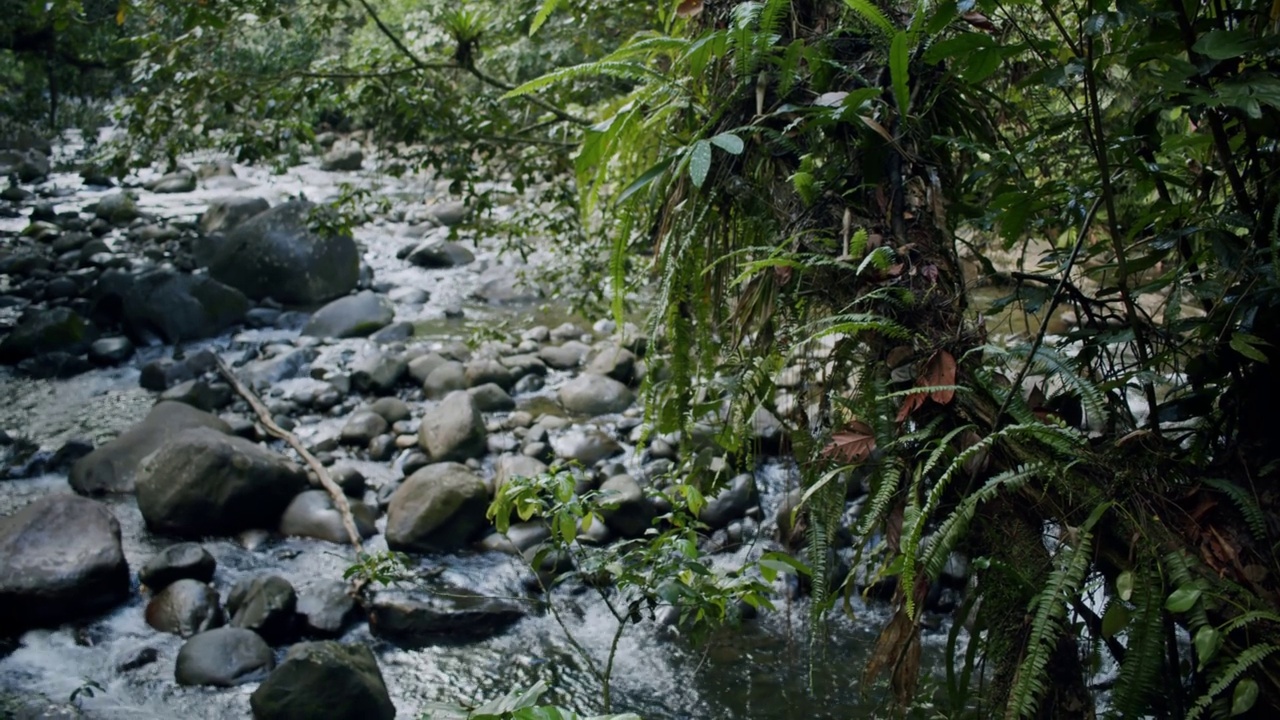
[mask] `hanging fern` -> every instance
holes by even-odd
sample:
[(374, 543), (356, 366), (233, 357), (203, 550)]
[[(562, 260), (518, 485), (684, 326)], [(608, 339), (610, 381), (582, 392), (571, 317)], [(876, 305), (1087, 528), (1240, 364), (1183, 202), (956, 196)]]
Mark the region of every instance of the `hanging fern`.
[(1220, 478), (1204, 478), (1201, 482), (1205, 485), (1227, 495), (1247, 523), (1254, 540), (1263, 544), (1267, 539), (1266, 520), (1262, 510), (1253, 494), (1239, 485)]
[(1163, 691), (1162, 681), (1165, 658), (1165, 639), (1163, 621), (1164, 589), (1159, 579), (1153, 573), (1136, 573), (1132, 598), (1134, 609), (1127, 627), (1127, 641), (1125, 653), (1116, 682), (1112, 702), (1119, 716), (1124, 718), (1141, 717), (1150, 711), (1150, 699)]
[(1272, 644), (1258, 644), (1246, 648), (1239, 653), (1232, 662), (1216, 675), (1207, 692), (1198, 699), (1187, 715), (1187, 720), (1195, 720), (1200, 717), (1216, 698), (1231, 686), (1253, 666), (1259, 663), (1273, 653), (1280, 649), (1280, 647)]
[(1018, 488), (1037, 477), (1042, 477), (1048, 473), (1048, 466), (1043, 463), (1031, 463), (1003, 472), (989, 479), (982, 487), (966, 496), (941, 524), (929, 543), (922, 557), (921, 569), (929, 578), (940, 575), (951, 554), (967, 532), (968, 528), (980, 505), (995, 497), (1001, 490)]

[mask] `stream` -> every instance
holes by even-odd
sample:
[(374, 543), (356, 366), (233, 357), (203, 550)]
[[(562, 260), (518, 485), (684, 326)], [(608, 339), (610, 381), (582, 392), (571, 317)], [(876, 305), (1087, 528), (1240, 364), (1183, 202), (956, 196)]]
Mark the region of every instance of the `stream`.
[[(880, 693), (862, 694), (861, 673), (888, 608), (852, 597), (847, 612), (831, 612), (820, 642), (810, 647), (807, 599), (789, 592), (780, 579), (774, 610), (717, 633), (707, 644), (694, 645), (659, 622), (646, 620), (627, 629), (619, 645), (613, 676), (614, 711), (632, 711), (649, 720), (672, 718), (872, 718), (883, 709)], [(552, 302), (495, 306), (473, 299), (474, 289), (497, 273), (536, 270), (556, 257), (546, 249), (533, 253), (528, 264), (501, 252), (497, 239), (465, 237), (477, 260), (461, 267), (426, 270), (396, 257), (398, 250), (424, 236), (446, 238), (450, 230), (412, 224), (434, 205), (448, 200), (432, 178), (321, 170), (314, 158), (279, 175), (258, 167), (234, 165), (235, 176), (208, 179), (192, 192), (160, 195), (135, 187), (141, 211), (174, 223), (194, 223), (211, 200), (234, 193), (264, 198), (273, 206), (299, 195), (317, 201), (335, 196), (343, 183), (353, 183), (391, 201), (393, 210), (353, 230), (376, 289), (421, 288), (431, 295), (425, 303), (396, 303), (394, 320), (414, 323), (415, 334), (406, 344), (442, 347), (507, 330), (517, 339), (523, 329), (571, 321), (587, 330), (593, 323)], [(0, 639), (0, 717), (8, 702), (54, 708), (45, 717), (214, 719), (248, 717), (253, 683), (225, 689), (176, 685), (173, 662), (184, 639), (151, 629), (142, 616), (149, 594), (139, 588), (136, 571), (173, 540), (149, 533), (132, 493), (104, 498), (122, 527), (124, 553), (134, 577), (129, 600), (98, 618), (53, 629), (29, 631), (10, 644)], [(482, 641), (404, 649), (371, 634), (367, 622), (356, 622), (339, 639), (373, 648), (399, 718), (417, 718), (434, 702), (476, 703), (544, 679), (554, 688), (547, 699), (586, 711), (598, 711), (599, 685), (550, 613), (533, 611), (508, 630)], [(139, 387), (140, 367), (174, 353), (173, 346), (140, 347), (133, 359), (118, 367), (95, 369), (67, 379), (32, 379), (0, 366), (0, 428), (54, 452), (70, 438), (88, 438), (98, 446), (143, 419), (157, 394)], [(299, 590), (341, 577), (354, 558), (349, 546), (272, 534), (206, 539), (201, 544), (218, 560), (213, 585), (223, 596), (241, 578), (268, 572), (285, 577)], [(528, 570), (517, 555), (469, 550), (413, 556), (415, 561), (449, 583), (495, 597), (528, 596), (522, 584)], [(774, 538), (776, 508), (797, 480), (794, 468), (785, 457), (762, 460), (754, 476), (761, 496), (757, 534), (736, 551), (716, 554), (716, 564), (730, 568), (779, 547)], [(555, 600), (575, 638), (602, 667), (617, 624), (596, 594), (571, 581), (555, 590)], [(65, 471), (6, 480), (0, 465), (0, 516), (10, 515), (40, 497), (71, 492)], [(295, 342), (297, 329), (240, 329), (181, 348), (187, 355), (206, 347), (233, 361), (255, 345)], [(79, 210), (117, 189), (85, 187), (76, 172), (56, 171), (33, 190), (56, 203), (58, 211)], [(403, 477), (396, 461), (369, 461), (353, 451), (341, 459), (365, 475), (370, 500)], [(945, 625), (924, 635), (926, 676), (920, 692), (933, 692), (942, 673), (947, 635)], [(535, 412), (555, 402), (555, 392), (572, 374), (552, 370), (541, 390), (514, 394), (519, 408)], [(313, 365), (336, 363), (369, 350), (367, 339), (323, 340)], [(341, 427), (344, 416), (302, 417), (295, 431), (304, 441)], [(645, 460), (619, 431), (624, 451), (617, 461), (638, 476)], [(0, 218), (0, 233), (18, 233), (28, 224), (29, 202), (18, 218)], [(593, 421), (606, 430), (639, 418), (635, 409)], [(365, 549), (386, 550), (384, 513)], [(125, 671), (121, 665), (147, 651), (156, 661)], [(71, 140), (58, 149), (65, 168), (78, 146)], [(493, 453), (479, 465), (482, 477), (493, 474)], [(400, 392), (414, 409), (422, 407), (421, 396)], [(500, 424), (507, 413), (485, 413), (485, 422)], [(128, 180), (132, 187), (156, 176), (145, 172)], [(70, 702), (73, 693), (91, 683), (98, 687)]]

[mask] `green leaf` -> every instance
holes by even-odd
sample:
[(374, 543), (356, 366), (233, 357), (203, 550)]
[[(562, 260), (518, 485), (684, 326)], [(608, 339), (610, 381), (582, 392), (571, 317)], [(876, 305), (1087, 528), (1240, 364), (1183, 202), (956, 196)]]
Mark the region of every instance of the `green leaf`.
[(543, 2), (533, 19), (528, 33), (530, 37), (533, 36), (559, 4), (561, 0), (543, 0)]
[(1107, 609), (1102, 619), (1101, 631), (1104, 638), (1109, 638), (1113, 637), (1123, 631), (1130, 621), (1130, 613), (1127, 607), (1119, 603), (1113, 603)]
[(744, 143), (742, 139), (736, 135), (731, 133), (721, 133), (709, 139), (710, 143), (733, 155), (740, 155), (744, 150)]
[(643, 173), (623, 190), (618, 196), (616, 200), (616, 204), (621, 204), (627, 200), (632, 196), (649, 185), (663, 174), (671, 164), (675, 158), (669, 157), (658, 162)]
[(900, 114), (907, 115), (910, 97), (908, 72), (909, 58), (908, 40), (906, 32), (898, 32), (894, 37), (891, 44), (889, 61), (891, 78), (893, 90)]
[(1247, 678), (1240, 681), (1237, 685), (1233, 693), (1231, 715), (1235, 716), (1243, 714), (1249, 711), (1255, 704), (1259, 694), (1259, 689), (1258, 684), (1254, 680)]
[(887, 35), (892, 34), (896, 31), (894, 26), (879, 8), (867, 0), (844, 0), (845, 4), (864, 20), (883, 31)]
[(1237, 332), (1231, 336), (1229, 344), (1232, 349), (1244, 356), (1252, 360), (1265, 364), (1269, 362), (1268, 358), (1262, 351), (1258, 349), (1259, 345), (1266, 345), (1267, 343), (1259, 337), (1247, 333)]
[(1166, 600), (1165, 607), (1168, 611), (1175, 613), (1182, 613), (1186, 612), (1192, 608), (1203, 592), (1198, 588), (1187, 586), (1183, 586), (1176, 589)]
[(1241, 30), (1215, 30), (1207, 33), (1199, 38), (1193, 47), (1194, 51), (1210, 59), (1219, 60), (1237, 57), (1248, 52), (1256, 43), (1247, 31)]
[(1116, 578), (1116, 588), (1120, 599), (1127, 602), (1131, 599), (1134, 588), (1134, 574), (1130, 571), (1124, 571)]
[(1206, 625), (1200, 628), (1195, 635), (1194, 642), (1198, 660), (1198, 669), (1203, 669), (1210, 659), (1214, 656), (1221, 645), (1221, 635), (1218, 630), (1211, 626)]
[(706, 140), (698, 140), (692, 147), (690, 152), (689, 173), (695, 187), (701, 188), (706, 180), (711, 164), (711, 144)]

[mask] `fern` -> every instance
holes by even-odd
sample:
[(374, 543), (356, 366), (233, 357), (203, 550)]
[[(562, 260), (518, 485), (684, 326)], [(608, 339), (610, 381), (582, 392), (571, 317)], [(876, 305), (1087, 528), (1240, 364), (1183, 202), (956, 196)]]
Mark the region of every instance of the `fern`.
[(1255, 496), (1244, 488), (1227, 480), (1218, 478), (1205, 478), (1201, 482), (1207, 486), (1225, 494), (1232, 502), (1243, 517), (1249, 528), (1254, 540), (1261, 543), (1267, 540), (1266, 518)]
[(991, 478), (978, 490), (967, 495), (942, 523), (932, 537), (922, 557), (921, 569), (930, 578), (940, 575), (949, 557), (964, 536), (979, 506), (991, 499), (1004, 488), (1016, 489), (1038, 476), (1043, 476), (1047, 471), (1047, 466), (1041, 463), (1031, 463), (1003, 472)]
[(887, 35), (892, 35), (895, 31), (895, 27), (880, 9), (868, 0), (844, 0), (845, 5), (854, 11), (861, 18)]
[(642, 80), (648, 78), (665, 80), (665, 76), (637, 62), (596, 61), (558, 69), (527, 82), (505, 93), (500, 99), (506, 100), (526, 95), (556, 84), (586, 77), (604, 76), (630, 80)]
[(1127, 646), (1117, 679), (1112, 701), (1118, 715), (1122, 717), (1141, 717), (1149, 711), (1149, 699), (1162, 691), (1161, 680), (1164, 664), (1165, 638), (1163, 628), (1163, 612), (1164, 594), (1162, 584), (1154, 574), (1142, 573), (1135, 581), (1133, 601), (1135, 608), (1127, 628)]
[(1260, 644), (1245, 648), (1236, 656), (1234, 660), (1215, 676), (1214, 681), (1206, 693), (1199, 698), (1190, 710), (1187, 716), (1187, 720), (1196, 720), (1212, 703), (1214, 699), (1238, 680), (1244, 673), (1270, 655), (1280, 649), (1280, 647), (1272, 644)]
[(1034, 612), (1024, 657), (1014, 677), (1005, 718), (1020, 718), (1034, 715), (1045, 692), (1045, 680), (1048, 664), (1062, 633), (1069, 601), (1079, 594), (1092, 562), (1092, 527), (1109, 507), (1106, 503), (1098, 506), (1081, 527), (1078, 541), (1075, 546), (1065, 545), (1055, 558), (1055, 569), (1051, 572), (1045, 587), (1033, 601), (1030, 610)]

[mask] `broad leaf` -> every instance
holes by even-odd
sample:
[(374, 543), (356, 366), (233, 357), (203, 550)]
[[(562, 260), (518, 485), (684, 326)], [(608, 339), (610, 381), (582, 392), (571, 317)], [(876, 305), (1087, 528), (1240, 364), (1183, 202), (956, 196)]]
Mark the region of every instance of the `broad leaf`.
[(910, 97), (908, 71), (909, 59), (908, 39), (906, 32), (897, 32), (892, 41), (889, 60), (891, 80), (894, 94), (900, 114), (907, 115)]
[(1221, 645), (1221, 634), (1213, 626), (1205, 625), (1198, 630), (1194, 638), (1194, 644), (1197, 655), (1198, 669), (1203, 669), (1214, 656)]
[(1119, 603), (1113, 603), (1107, 609), (1103, 616), (1101, 626), (1101, 633), (1104, 638), (1110, 638), (1115, 636), (1121, 632), (1128, 625), (1130, 618), (1130, 613), (1127, 607)]
[(709, 139), (710, 143), (733, 155), (740, 155), (744, 150), (744, 141), (738, 136), (731, 133), (721, 133)]
[(690, 148), (689, 175), (695, 187), (701, 188), (706, 180), (711, 164), (711, 144), (706, 140), (699, 140)]
[(1251, 679), (1247, 678), (1240, 681), (1237, 685), (1233, 693), (1231, 715), (1236, 716), (1241, 715), (1249, 711), (1255, 704), (1259, 694), (1259, 688), (1257, 682)]
[(865, 461), (876, 448), (876, 440), (872, 428), (863, 422), (857, 421), (851, 421), (844, 429), (834, 433), (831, 440), (821, 452), (822, 456), (847, 463), (853, 463)]
[(1116, 578), (1116, 588), (1120, 599), (1127, 602), (1131, 599), (1134, 588), (1134, 574), (1130, 571), (1124, 571)]
[(1206, 33), (1198, 39), (1193, 48), (1194, 51), (1210, 59), (1221, 60), (1241, 56), (1250, 50), (1256, 43), (1247, 31), (1241, 30), (1215, 30)]
[(1176, 589), (1168, 598), (1165, 604), (1165, 608), (1171, 612), (1176, 613), (1183, 613), (1189, 611), (1195, 604), (1203, 592), (1200, 589), (1189, 586), (1183, 586)]

